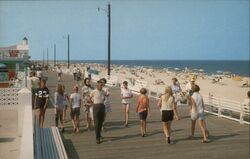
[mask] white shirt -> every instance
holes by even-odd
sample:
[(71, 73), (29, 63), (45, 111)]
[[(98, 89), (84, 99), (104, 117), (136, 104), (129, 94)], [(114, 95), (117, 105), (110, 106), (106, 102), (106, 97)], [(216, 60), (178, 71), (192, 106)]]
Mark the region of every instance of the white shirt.
[(192, 97), (194, 100), (196, 104), (196, 109), (197, 113), (203, 113), (204, 111), (203, 104), (203, 100), (201, 95), (199, 94), (201, 93), (195, 92), (194, 92), (192, 96)]
[(75, 93), (71, 94), (70, 98), (72, 101), (72, 108), (79, 108), (80, 106), (80, 102), (81, 98), (79, 93)]
[(165, 96), (164, 94), (161, 98), (162, 103), (161, 106), (161, 111), (164, 110), (173, 110), (174, 100), (174, 98), (170, 96), (167, 102), (164, 100)]
[(105, 92), (102, 90), (100, 91), (96, 89), (93, 91), (92, 90), (90, 97), (91, 97), (94, 104), (104, 104), (105, 98)]
[(186, 85), (185, 90), (187, 92), (189, 92), (192, 88), (192, 86), (190, 82), (189, 81)]
[(41, 72), (40, 70), (36, 72), (38, 78), (41, 78), (42, 76), (42, 70)]
[(77, 68), (75, 66), (72, 71), (74, 72), (72, 73), (77, 73)]
[(111, 105), (109, 95), (110, 97), (110, 92), (108, 87), (104, 87), (103, 90), (105, 93), (106, 99), (105, 97), (104, 105), (106, 106), (110, 106)]
[[(122, 88), (121, 91), (122, 98), (123, 97), (132, 97), (132, 95), (133, 95), (131, 90), (129, 89)], [(130, 104), (131, 102), (131, 98), (126, 98), (128, 99), (122, 99), (122, 103), (125, 104)]]

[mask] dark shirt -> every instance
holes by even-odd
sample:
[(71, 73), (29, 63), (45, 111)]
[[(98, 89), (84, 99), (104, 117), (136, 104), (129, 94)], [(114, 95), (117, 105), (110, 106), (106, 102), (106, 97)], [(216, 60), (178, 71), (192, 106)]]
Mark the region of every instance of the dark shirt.
[(37, 98), (36, 99), (36, 105), (40, 108), (44, 108), (44, 106), (46, 102), (47, 98), (48, 100), (49, 95), (49, 91), (47, 87), (43, 88), (39, 88), (37, 89), (35, 94)]

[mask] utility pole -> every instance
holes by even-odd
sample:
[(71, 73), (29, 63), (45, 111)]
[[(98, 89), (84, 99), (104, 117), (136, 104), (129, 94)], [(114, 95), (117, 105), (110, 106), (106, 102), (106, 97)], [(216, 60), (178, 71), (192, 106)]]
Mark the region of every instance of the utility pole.
[(56, 65), (56, 44), (54, 44), (54, 68)]
[(49, 64), (49, 49), (47, 47), (47, 68)]
[(108, 7), (108, 76), (110, 76), (111, 68), (110, 69), (111, 65), (110, 67), (111, 63), (111, 6), (109, 2)]
[(68, 68), (69, 70), (70, 62), (70, 35), (68, 33), (68, 39), (67, 37), (68, 41)]
[(43, 68), (44, 66), (44, 61), (45, 53), (43, 49), (43, 51)]

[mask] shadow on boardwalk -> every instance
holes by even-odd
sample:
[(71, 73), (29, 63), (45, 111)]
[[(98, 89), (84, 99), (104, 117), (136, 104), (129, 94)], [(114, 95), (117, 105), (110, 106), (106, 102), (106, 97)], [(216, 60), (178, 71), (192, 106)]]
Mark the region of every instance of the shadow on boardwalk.
[[(205, 144), (201, 144), (201, 133), (197, 124), (196, 126), (195, 139), (191, 141), (188, 137), (190, 134), (190, 128), (189, 107), (181, 106), (178, 107), (179, 114), (181, 115), (181, 120), (172, 122), (172, 138), (175, 144), (170, 146), (166, 144), (164, 135), (162, 129), (162, 122), (161, 124), (159, 109), (157, 109), (155, 100), (150, 101), (151, 112), (152, 116), (147, 121), (147, 136), (143, 138), (140, 135), (138, 114), (135, 113), (135, 106), (136, 96), (132, 101), (130, 112), (130, 118), (129, 127), (125, 128), (123, 118), (123, 110), (121, 105), (120, 92), (120, 88), (111, 88), (112, 111), (105, 125), (105, 130), (102, 134), (103, 137), (102, 144), (98, 145), (95, 142), (95, 135), (94, 130), (88, 131), (85, 129), (86, 123), (84, 120), (83, 110), (81, 110), (80, 120), (80, 133), (78, 134), (72, 132), (72, 126), (68, 111), (65, 126), (65, 133), (61, 134), (65, 148), (70, 159), (125, 159), (129, 158), (144, 159), (164, 159), (169, 158), (176, 159), (180, 158), (191, 159), (233, 159), (238, 158), (245, 159), (249, 159), (249, 126), (240, 124), (226, 119), (220, 119), (212, 115), (206, 115), (206, 121), (210, 134), (211, 143)], [(54, 125), (54, 114), (53, 109), (48, 109), (46, 116), (45, 123), (47, 127)], [(51, 88), (50, 91), (52, 96), (55, 90), (56, 80), (56, 74), (50, 72), (48, 84)], [(70, 94), (72, 90), (72, 76), (64, 75), (63, 78), (68, 93)]]

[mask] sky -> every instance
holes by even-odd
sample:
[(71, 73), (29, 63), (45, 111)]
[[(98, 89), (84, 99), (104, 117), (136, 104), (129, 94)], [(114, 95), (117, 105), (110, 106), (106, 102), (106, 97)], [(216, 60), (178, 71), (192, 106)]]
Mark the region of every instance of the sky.
[(55, 43), (57, 47), (57, 60), (67, 60), (67, 41), (66, 36), (70, 34), (70, 58), (77, 60), (102, 60), (107, 59), (108, 46), (108, 19), (107, 14), (103, 11), (98, 12), (97, 8), (100, 7), (105, 9), (109, 1), (111, 4), (111, 59), (115, 60), (249, 60), (249, 0), (109, 0), (92, 0), (72, 1), (68, 0), (46, 1), (0, 1), (0, 47), (12, 45), (20, 42), (25, 35), (28, 39), (30, 48), (29, 53), (33, 60), (42, 60), (43, 54), (48, 48), (49, 52), (49, 59), (53, 59), (53, 47)]

